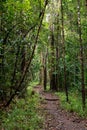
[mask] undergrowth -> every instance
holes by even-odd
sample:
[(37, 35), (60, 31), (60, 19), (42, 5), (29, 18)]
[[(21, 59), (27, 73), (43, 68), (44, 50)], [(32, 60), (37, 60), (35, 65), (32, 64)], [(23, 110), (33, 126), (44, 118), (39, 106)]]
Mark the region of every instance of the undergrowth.
[(28, 90), (28, 94), (25, 99), (16, 99), (16, 104), (12, 104), (11, 106), (12, 107), (7, 110), (1, 113), (0, 117), (0, 121), (1, 127), (0, 129), (7, 130), (41, 130), (40, 128), (42, 125), (42, 119), (39, 114), (38, 111), (39, 100), (39, 96), (36, 94), (31, 96), (31, 92), (32, 90), (31, 88)]
[(29, 87), (27, 88), (32, 88), (38, 85), (40, 83), (37, 81), (33, 81), (29, 83)]
[[(56, 93), (59, 97), (61, 102), (61, 107), (69, 111), (70, 112), (76, 112), (79, 116), (83, 118), (87, 118), (87, 105), (86, 106), (85, 110), (83, 112), (82, 105), (82, 100), (81, 96), (78, 91), (75, 92), (74, 90), (72, 93), (72, 90), (69, 94), (69, 102), (66, 102), (66, 97), (64, 92), (60, 92)], [(87, 102), (85, 103), (87, 104)]]

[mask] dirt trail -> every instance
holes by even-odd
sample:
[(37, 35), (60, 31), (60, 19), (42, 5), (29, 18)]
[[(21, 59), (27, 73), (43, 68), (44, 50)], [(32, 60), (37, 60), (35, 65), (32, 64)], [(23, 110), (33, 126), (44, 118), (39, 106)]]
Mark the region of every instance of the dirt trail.
[(38, 86), (36, 88), (35, 86), (35, 91), (39, 93), (41, 97), (45, 99), (42, 103), (41, 101), (41, 107), (43, 110), (43, 114), (46, 113), (45, 116), (46, 114), (45, 119), (44, 126), (43, 130), (87, 130), (87, 120), (80, 119), (75, 113), (70, 113), (62, 109), (61, 110), (60, 103), (60, 102), (57, 96), (56, 97), (53, 93), (49, 92), (45, 92), (40, 88), (42, 87)]

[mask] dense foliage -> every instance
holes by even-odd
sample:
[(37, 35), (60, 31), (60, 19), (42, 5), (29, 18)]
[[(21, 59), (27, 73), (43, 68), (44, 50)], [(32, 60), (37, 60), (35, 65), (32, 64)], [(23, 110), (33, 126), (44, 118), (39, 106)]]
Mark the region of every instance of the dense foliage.
[(17, 1), (11, 0), (1, 0), (0, 3), (0, 108), (9, 106), (12, 101), (17, 94), (20, 97), (24, 97), (27, 91), (27, 87), (29, 83), (33, 80), (39, 80), (39, 83), (43, 85), (43, 86), (46, 91), (48, 85), (52, 91), (60, 91), (65, 92), (66, 96), (66, 101), (69, 102), (71, 96), (69, 91), (74, 90), (71, 92), (76, 94), (77, 90), (82, 100), (82, 106), (84, 111), (86, 102), (87, 86), (87, 65), (86, 67), (87, 61), (87, 4), (86, 0), (49, 0), (51, 1), (45, 0), (15, 0)]
[(34, 55), (34, 53), (36, 46), (42, 22), (47, 2), (45, 2), (45, 5), (43, 0), (40, 1), (36, 0), (38, 1), (24, 0), (19, 0), (15, 1), (13, 0), (9, 0), (7, 1), (1, 1), (0, 6), (1, 7), (0, 14), (0, 55), (0, 93), (1, 99), (2, 101), (7, 99), (10, 97), (11, 97), (8, 102), (7, 105), (8, 105), (14, 96), (12, 96), (16, 94), (23, 90), (25, 91), (26, 89), (27, 84), (31, 79), (32, 75), (31, 71), (30, 66), (31, 61)]
[[(47, 47), (48, 49), (48, 62), (47, 64), (44, 62), (47, 58), (44, 53), (43, 56), (44, 61), (41, 62), (47, 67), (47, 73), (49, 73), (48, 80), (50, 80), (50, 89), (60, 91), (65, 91), (66, 95), (66, 100), (69, 101), (69, 92), (70, 90), (74, 90), (74, 94), (77, 90), (81, 96), (82, 93), (82, 97), (83, 109), (84, 109), (86, 101), (87, 85), (87, 69), (86, 65), (87, 61), (87, 55), (86, 51), (87, 45), (86, 46), (87, 40), (86, 36), (87, 34), (87, 16), (86, 9), (87, 9), (85, 0), (81, 1), (77, 0), (77, 1), (70, 0), (64, 1), (66, 0), (58, 0), (60, 1), (55, 0), (54, 1), (50, 1), (46, 15), (47, 15), (45, 22), (46, 28), (48, 28), (49, 32), (48, 40), (47, 42), (47, 46), (45, 46), (45, 51)], [(46, 77), (45, 68), (44, 66), (43, 68), (43, 72), (45, 76), (42, 77)], [(45, 86), (44, 82), (44, 78), (43, 81), (43, 83)]]
[(0, 129), (9, 130), (17, 130), (15, 129), (20, 130), (20, 129), (23, 130), (38, 130), (38, 129), (40, 130), (42, 126), (42, 120), (43, 120), (38, 111), (39, 101), (39, 96), (36, 94), (31, 97), (32, 90), (33, 89), (29, 87), (28, 89), (28, 93), (25, 99), (20, 99), (19, 101), (16, 97), (15, 102), (17, 104), (12, 104), (10, 109), (9, 107), (9, 110), (4, 111), (1, 113), (0, 114), (0, 123), (3, 123), (1, 124), (0, 125)]

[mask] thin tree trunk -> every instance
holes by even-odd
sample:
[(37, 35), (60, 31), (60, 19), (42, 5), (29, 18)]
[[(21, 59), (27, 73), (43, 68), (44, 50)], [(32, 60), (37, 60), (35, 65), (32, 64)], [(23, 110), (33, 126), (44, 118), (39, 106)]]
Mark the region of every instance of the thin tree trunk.
[(61, 18), (62, 26), (62, 37), (63, 51), (63, 57), (64, 71), (64, 85), (66, 96), (66, 100), (68, 103), (69, 98), (68, 100), (68, 89), (66, 83), (66, 69), (65, 56), (65, 41), (64, 28), (64, 15), (63, 4), (62, 0), (61, 1), (61, 14), (62, 20)]
[(43, 67), (44, 63), (43, 53), (41, 51), (40, 56), (40, 58), (41, 66), (39, 75), (40, 83), (43, 87), (43, 71), (44, 65)]
[(80, 51), (81, 65), (81, 79), (82, 93), (82, 97), (83, 111), (85, 107), (85, 90), (84, 77), (84, 52), (82, 40), (82, 36), (81, 27), (81, 23), (80, 10), (80, 0), (78, 0), (78, 8), (77, 6), (78, 10), (78, 27), (79, 39), (80, 47)]
[(18, 61), (18, 57), (20, 50), (20, 46), (18, 44), (17, 49), (15, 61), (13, 75), (12, 73), (11, 85), (10, 96), (12, 94), (12, 90), (14, 86), (14, 83), (16, 75), (17, 65)]
[(55, 62), (56, 58), (55, 60), (55, 48), (54, 50), (55, 46), (54, 41), (53, 26), (52, 25), (51, 34), (51, 59), (50, 62), (51, 66), (50, 70), (51, 68), (50, 73), (50, 89), (54, 91), (57, 91), (56, 76), (55, 71), (56, 71), (55, 68), (56, 70)]
[[(46, 68), (47, 62), (46, 64), (47, 60), (47, 52), (41, 52), (41, 64), (42, 66), (40, 72), (40, 80), (42, 85), (44, 89), (45, 90), (46, 90), (47, 78), (47, 66)], [(45, 55), (45, 53), (46, 53), (46, 54)]]
[(45, 3), (44, 8), (42, 14), (42, 18), (41, 16), (40, 22), (37, 33), (35, 40), (35, 41), (32, 52), (31, 57), (29, 59), (23, 74), (21, 79), (18, 85), (17, 84), (17, 89), (15, 91), (11, 96), (7, 103), (6, 102), (5, 107), (9, 106), (12, 100), (13, 99), (17, 92), (20, 88), (25, 78), (27, 72), (31, 64), (32, 60), (34, 56), (35, 51), (37, 44), (40, 31), (42, 24), (42, 23), (44, 16), (45, 10), (48, 3), (48, 0), (46, 0)]
[(21, 60), (22, 58), (21, 67), (21, 73), (23, 73), (24, 72), (26, 63), (25, 58), (26, 57), (25, 46), (23, 46), (21, 52)]
[(59, 49), (60, 39), (59, 41), (60, 37), (60, 31), (59, 18), (59, 13), (57, 16), (57, 37), (56, 50), (56, 72), (57, 70), (56, 79), (57, 88), (59, 91)]
[(44, 70), (44, 90), (46, 90), (47, 80), (47, 69), (45, 65)]
[(44, 59), (44, 83), (43, 81), (44, 85), (43, 83), (44, 87), (44, 90), (46, 90), (47, 82), (47, 59), (48, 51), (47, 51), (45, 56)]

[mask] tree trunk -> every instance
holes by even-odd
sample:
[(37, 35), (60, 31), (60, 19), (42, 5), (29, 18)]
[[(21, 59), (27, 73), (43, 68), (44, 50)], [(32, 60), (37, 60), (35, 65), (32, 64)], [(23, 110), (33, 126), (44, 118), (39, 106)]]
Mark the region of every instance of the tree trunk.
[(37, 34), (35, 38), (35, 42), (33, 48), (32, 53), (28, 60), (28, 62), (25, 69), (23, 73), (20, 81), (19, 82), (15, 91), (11, 96), (10, 98), (5, 105), (5, 107), (9, 106), (12, 100), (13, 99), (20, 88), (25, 78), (27, 72), (31, 64), (32, 60), (34, 56), (35, 51), (37, 44), (40, 31), (42, 24), (42, 23), (44, 16), (45, 10), (48, 3), (48, 0), (46, 0), (45, 3), (44, 7), (40, 21), (39, 28), (38, 26)]
[(66, 96), (66, 100), (68, 103), (69, 98), (68, 100), (68, 90), (66, 82), (66, 75), (67, 77), (66, 73), (66, 69), (65, 56), (65, 42), (64, 29), (64, 15), (63, 4), (62, 0), (61, 1), (61, 17), (62, 27), (62, 31), (61, 29), (62, 33), (62, 37), (63, 51), (63, 57), (64, 71), (64, 85)]
[(85, 90), (84, 77), (84, 52), (82, 40), (82, 36), (81, 27), (81, 23), (80, 10), (80, 0), (78, 0), (78, 8), (77, 6), (78, 10), (78, 30), (79, 36), (80, 50), (80, 56), (81, 60), (80, 58), (81, 62), (81, 79), (82, 93), (82, 99), (83, 109), (84, 111), (85, 105)]
[(56, 72), (55, 66), (56, 68), (55, 63), (55, 59), (56, 61), (55, 56), (55, 51), (54, 47), (55, 49), (54, 43), (54, 39), (53, 28), (52, 26), (51, 33), (51, 55), (50, 66), (51, 66), (50, 70), (51, 68), (50, 73), (50, 89), (54, 91), (57, 91), (58, 87), (57, 89), (56, 76), (55, 70)]
[(47, 82), (47, 59), (48, 51), (47, 49), (44, 59), (44, 90), (46, 90)]
[(11, 95), (12, 94), (12, 90), (15, 86), (14, 87), (15, 84), (15, 79), (16, 81), (15, 77), (16, 79), (16, 73), (18, 60), (18, 56), (20, 51), (20, 46), (18, 44), (17, 49), (15, 60), (14, 68), (11, 81), (10, 94)]

